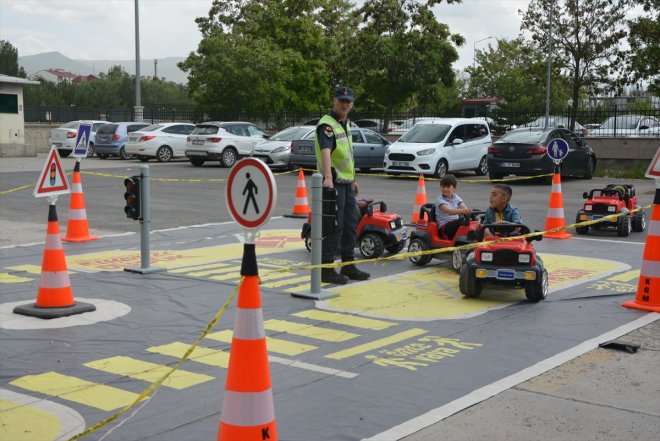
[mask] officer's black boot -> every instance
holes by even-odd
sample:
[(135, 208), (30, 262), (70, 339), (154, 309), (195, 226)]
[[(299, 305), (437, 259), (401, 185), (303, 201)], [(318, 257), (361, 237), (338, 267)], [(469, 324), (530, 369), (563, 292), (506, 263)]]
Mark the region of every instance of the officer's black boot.
[(321, 268), (321, 280), (323, 283), (340, 284), (345, 284), (348, 282), (348, 278), (336, 272), (335, 268)]
[(370, 276), (370, 274), (365, 272), (358, 269), (355, 264), (349, 264), (341, 268), (340, 275), (348, 278), (352, 280), (367, 280)]

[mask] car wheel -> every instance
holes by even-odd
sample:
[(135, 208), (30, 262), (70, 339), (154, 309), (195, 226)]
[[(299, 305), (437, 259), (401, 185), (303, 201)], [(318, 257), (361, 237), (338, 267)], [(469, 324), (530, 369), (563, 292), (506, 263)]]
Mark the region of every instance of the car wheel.
[(401, 241), (397, 243), (386, 248), (389, 254), (393, 255), (397, 254), (403, 250), (405, 246), (405, 241)]
[(138, 157), (141, 162), (148, 162), (150, 158), (147, 156), (141, 155)]
[(97, 157), (100, 159), (107, 159), (108, 157), (108, 155), (106, 154), (97, 154)]
[[(426, 251), (430, 248), (426, 243), (426, 242), (418, 238), (414, 238), (410, 243), (408, 248), (408, 252), (410, 253)], [(409, 259), (412, 263), (418, 266), (424, 266), (429, 263), (431, 259), (431, 255), (427, 254), (411, 256), (410, 255)]]
[(483, 287), (483, 283), (475, 278), (474, 277), (470, 277), (468, 265), (465, 264), (461, 266), (459, 274), (459, 289), (461, 293), (465, 296), (469, 298), (475, 298), (479, 297), (482, 291)]
[(488, 167), (487, 156), (484, 155), (481, 159), (478, 166), (475, 170), (476, 175), (481, 176), (485, 176), (488, 172)]
[(585, 172), (583, 175), (584, 179), (592, 179), (594, 170), (594, 166), (593, 159), (590, 157), (588, 160), (585, 170)]
[(221, 159), (221, 163), (224, 167), (229, 168), (230, 168), (236, 163), (237, 157), (237, 153), (233, 148), (229, 147), (223, 150)]
[(58, 148), (58, 152), (61, 158), (62, 157), (68, 157), (71, 153), (71, 151), (67, 150), (59, 150)]
[(543, 267), (540, 280), (536, 280), (527, 282), (525, 286), (525, 293), (528, 300), (532, 302), (538, 302), (545, 299), (548, 293), (548, 274), (547, 270)]
[(124, 147), (121, 147), (119, 152), (119, 156), (121, 160), (125, 160), (130, 158), (132, 156), (128, 154), (127, 154)]
[(205, 160), (196, 158), (190, 158), (190, 162), (193, 166), (198, 167), (202, 166), (205, 162)]
[(452, 268), (456, 273), (460, 273), (460, 271), (463, 265), (463, 263), (465, 259), (465, 251), (457, 249), (453, 251), (452, 256), (452, 260), (451, 264)]
[(366, 173), (370, 171), (372, 169), (369, 167), (362, 167), (358, 169), (361, 170), (359, 171)]
[(171, 148), (167, 146), (161, 146), (157, 151), (156, 153), (156, 157), (159, 163), (160, 162), (168, 162), (172, 159), (173, 153)]
[(645, 230), (646, 228), (646, 215), (644, 212), (640, 211), (635, 213), (632, 218), (632, 230), (636, 232), (641, 232)]
[(446, 161), (447, 160), (442, 159), (437, 163), (434, 176), (437, 178), (441, 178), (444, 177), (448, 170), (448, 165)]
[(498, 180), (502, 179), (504, 175), (500, 173), (496, 173), (490, 172), (489, 175), (489, 179), (492, 180)]
[(630, 217), (629, 215), (625, 215), (620, 217), (617, 223), (617, 235), (621, 237), (625, 237), (629, 236), (631, 231), (631, 226)]
[(88, 158), (93, 158), (95, 153), (94, 144), (90, 142), (87, 152), (86, 157)]
[(382, 255), (384, 250), (384, 246), (382, 238), (378, 234), (372, 233), (367, 233), (360, 238), (358, 246), (360, 252), (365, 258), (370, 259), (377, 258)]

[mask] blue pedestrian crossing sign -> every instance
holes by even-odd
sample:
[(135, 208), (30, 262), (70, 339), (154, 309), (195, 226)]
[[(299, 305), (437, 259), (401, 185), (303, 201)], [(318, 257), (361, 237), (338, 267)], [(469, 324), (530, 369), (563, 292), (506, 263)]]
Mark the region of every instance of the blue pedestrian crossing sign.
[(90, 123), (80, 123), (78, 127), (77, 134), (76, 142), (73, 153), (73, 157), (86, 157), (89, 146), (91, 134), (92, 124)]
[(569, 148), (568, 143), (564, 139), (556, 138), (551, 140), (548, 144), (547, 151), (548, 156), (554, 160), (555, 162), (559, 162), (565, 158), (568, 154)]

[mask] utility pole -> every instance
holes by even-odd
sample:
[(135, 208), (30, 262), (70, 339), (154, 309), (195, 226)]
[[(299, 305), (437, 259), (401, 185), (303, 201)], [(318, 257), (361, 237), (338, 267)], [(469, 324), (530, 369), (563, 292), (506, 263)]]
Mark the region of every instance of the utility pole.
[(157, 67), (158, 61), (157, 59), (154, 59), (154, 80), (158, 79)]
[(546, 81), (546, 98), (544, 130), (549, 126), (550, 103), (551, 89), (551, 85), (550, 81), (551, 77), (552, 53), (552, 36), (553, 18), (554, 0), (551, 0), (550, 4), (548, 34), (547, 64)]
[(141, 106), (140, 74), (140, 60), (139, 37), (139, 13), (138, 0), (134, 0), (135, 8), (135, 60), (136, 64), (135, 87), (135, 111), (134, 120), (137, 122), (143, 122), (143, 106)]

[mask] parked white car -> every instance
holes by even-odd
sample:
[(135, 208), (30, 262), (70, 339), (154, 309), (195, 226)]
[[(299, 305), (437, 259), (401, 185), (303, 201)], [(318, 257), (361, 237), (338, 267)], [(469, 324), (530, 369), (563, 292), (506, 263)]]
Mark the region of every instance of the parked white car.
[(185, 157), (185, 150), (187, 139), (195, 127), (195, 124), (189, 123), (162, 123), (149, 126), (129, 134), (125, 149), (126, 153), (139, 158), (142, 162), (146, 162), (150, 159), (155, 158), (160, 162), (167, 162), (174, 158)]
[(72, 121), (57, 128), (51, 130), (48, 140), (48, 145), (57, 149), (61, 157), (68, 157), (72, 152), (74, 150), (77, 137), (77, 131), (80, 123), (91, 123), (92, 125), (90, 140), (87, 157), (94, 157), (94, 138), (97, 131), (100, 127), (109, 121), (92, 120), (88, 121), (77, 120), (79, 121)]
[(185, 155), (193, 166), (201, 166), (207, 161), (219, 161), (225, 167), (231, 168), (239, 158), (251, 155), (256, 145), (268, 137), (266, 133), (252, 123), (244, 122), (206, 122), (197, 125), (187, 139)]
[(660, 121), (653, 116), (631, 115), (620, 115), (622, 116), (611, 117), (604, 121), (598, 128), (591, 131), (591, 136), (620, 136), (624, 137), (635, 136), (658, 136), (660, 129)]
[(479, 176), (488, 173), (487, 162), (487, 149), (493, 143), (487, 121), (461, 118), (436, 118), (429, 120), (423, 120), (418, 122), (387, 149), (384, 160), (384, 168), (387, 173), (397, 174), (402, 173), (432, 175), (438, 177), (444, 176), (447, 172), (459, 170), (474, 170)]
[(291, 152), (291, 144), (293, 140), (312, 139), (315, 137), (315, 126), (308, 125), (306, 126), (294, 126), (285, 129), (268, 138), (267, 140), (256, 145), (253, 151), (252, 156), (260, 159), (272, 168), (279, 167), (289, 168), (289, 163)]

